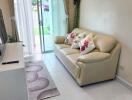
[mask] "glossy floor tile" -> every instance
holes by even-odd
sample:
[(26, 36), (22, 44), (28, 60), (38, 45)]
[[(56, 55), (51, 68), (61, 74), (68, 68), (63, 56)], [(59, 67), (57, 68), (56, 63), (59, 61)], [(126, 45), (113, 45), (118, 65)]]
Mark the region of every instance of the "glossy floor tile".
[(36, 54), (35, 59), (42, 59), (45, 63), (57, 87), (61, 94), (59, 96), (50, 98), (46, 100), (132, 100), (132, 91), (123, 85), (117, 80), (110, 81), (97, 84), (89, 85), (83, 88), (78, 86), (75, 81), (67, 71), (64, 67), (62, 63), (58, 60), (54, 54), (55, 53), (49, 53), (41, 55), (37, 55)]

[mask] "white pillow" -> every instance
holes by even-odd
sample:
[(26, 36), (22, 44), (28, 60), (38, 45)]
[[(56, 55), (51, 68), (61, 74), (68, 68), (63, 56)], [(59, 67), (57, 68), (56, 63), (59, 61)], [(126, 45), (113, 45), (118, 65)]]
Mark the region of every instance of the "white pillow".
[(65, 40), (65, 43), (71, 45), (73, 41), (76, 36), (76, 33), (72, 32), (68, 34)]
[(80, 48), (79, 44), (82, 39), (86, 36), (86, 35), (85, 31), (84, 33), (81, 33), (77, 36), (75, 38), (72, 43), (72, 44), (71, 48), (76, 49)]
[(91, 32), (90, 34), (85, 37), (80, 43), (79, 46), (80, 44), (80, 49), (81, 55), (83, 55), (90, 52), (91, 51), (95, 48), (95, 46), (93, 40), (93, 36)]
[(74, 39), (75, 39), (75, 37), (79, 35), (79, 34), (84, 32), (84, 30), (79, 28), (75, 28), (74, 30), (73, 28), (73, 31), (67, 35), (65, 40), (65, 44), (67, 44), (71, 45), (72, 44)]

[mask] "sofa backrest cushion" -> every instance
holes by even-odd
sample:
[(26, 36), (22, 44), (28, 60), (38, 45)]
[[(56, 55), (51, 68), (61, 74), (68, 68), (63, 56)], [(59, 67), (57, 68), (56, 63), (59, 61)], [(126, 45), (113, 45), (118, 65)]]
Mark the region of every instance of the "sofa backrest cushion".
[(84, 30), (80, 28), (75, 28), (75, 30), (74, 28), (72, 32), (77, 34), (77, 35), (84, 32)]
[(115, 46), (117, 43), (116, 39), (113, 37), (108, 35), (98, 34), (97, 34), (94, 39), (95, 44), (96, 48), (100, 50), (100, 52), (107, 53), (111, 51)]
[(84, 32), (86, 37), (89, 33), (92, 33), (94, 37), (96, 34), (96, 33), (90, 30), (81, 28), (75, 28), (75, 30), (74, 28), (72, 32), (74, 33), (78, 33), (76, 34), (78, 35), (82, 33), (84, 34)]

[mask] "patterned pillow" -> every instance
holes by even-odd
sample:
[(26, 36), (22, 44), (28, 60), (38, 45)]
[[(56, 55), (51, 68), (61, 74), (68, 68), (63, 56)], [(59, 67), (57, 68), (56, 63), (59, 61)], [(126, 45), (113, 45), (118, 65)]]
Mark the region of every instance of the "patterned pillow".
[(75, 37), (79, 35), (80, 33), (84, 32), (84, 30), (79, 28), (75, 28), (74, 30), (73, 28), (73, 31), (67, 35), (65, 40), (65, 44), (67, 44), (71, 45)]
[(68, 34), (65, 40), (65, 43), (71, 45), (76, 35), (76, 33), (72, 32)]
[(71, 48), (76, 49), (80, 48), (79, 44), (84, 37), (85, 39), (86, 33), (84, 31), (82, 34), (81, 32), (78, 36), (77, 35), (73, 41)]
[(93, 40), (93, 36), (91, 32), (90, 34), (85, 37), (80, 43), (79, 46), (80, 44), (80, 49), (81, 55), (88, 53), (94, 49), (95, 47)]
[(86, 30), (79, 28), (75, 28), (75, 30), (74, 28), (72, 32), (76, 33), (78, 36), (81, 32), (82, 33)]

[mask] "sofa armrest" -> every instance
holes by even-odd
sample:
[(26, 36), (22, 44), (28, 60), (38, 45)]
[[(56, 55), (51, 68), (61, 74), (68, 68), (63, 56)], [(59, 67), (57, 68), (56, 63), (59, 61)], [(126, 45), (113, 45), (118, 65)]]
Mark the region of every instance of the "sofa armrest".
[(108, 58), (110, 58), (110, 54), (108, 53), (97, 52), (93, 52), (91, 53), (79, 56), (77, 60), (77, 61), (85, 63), (94, 63), (95, 61), (95, 63), (99, 61), (102, 61)]
[(56, 36), (55, 39), (54, 43), (57, 44), (64, 44), (65, 40), (65, 36)]

